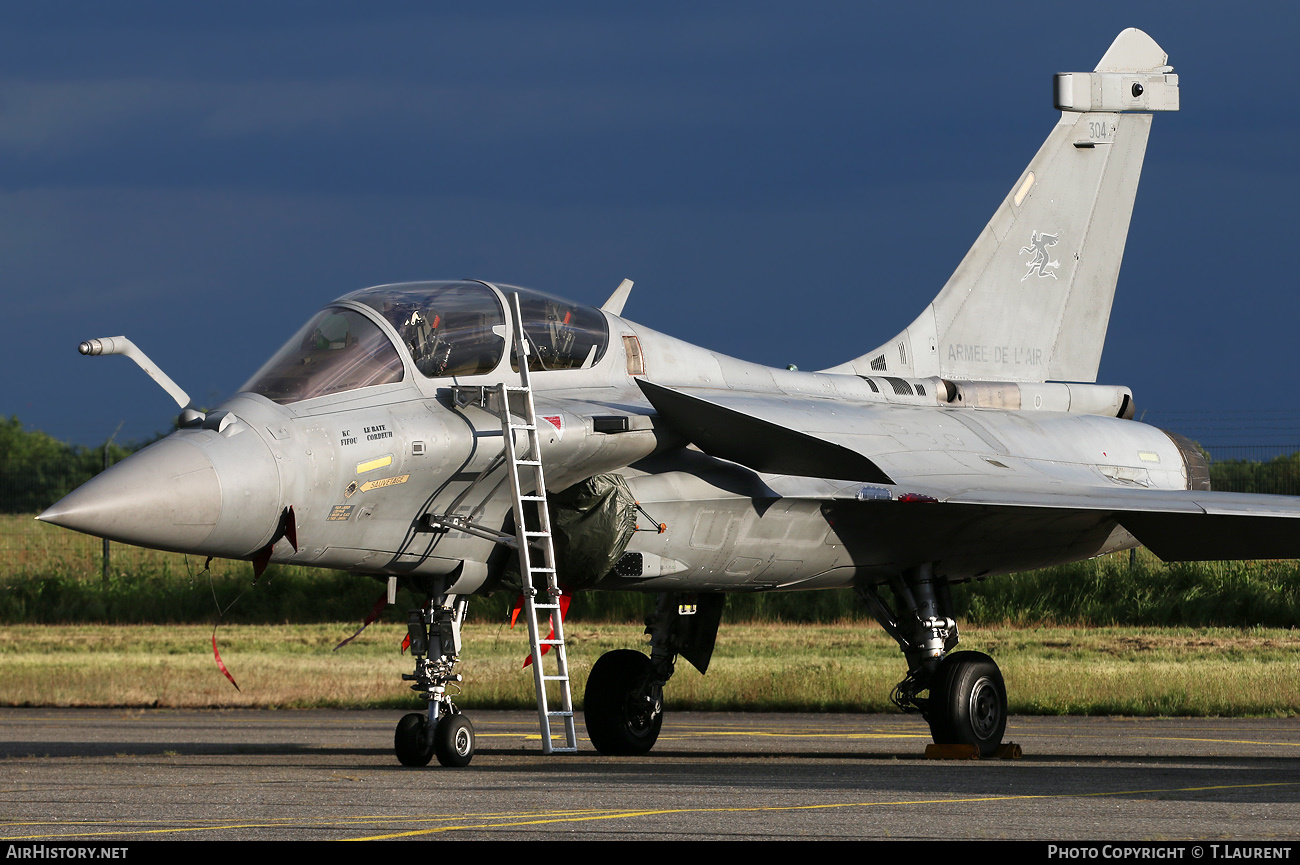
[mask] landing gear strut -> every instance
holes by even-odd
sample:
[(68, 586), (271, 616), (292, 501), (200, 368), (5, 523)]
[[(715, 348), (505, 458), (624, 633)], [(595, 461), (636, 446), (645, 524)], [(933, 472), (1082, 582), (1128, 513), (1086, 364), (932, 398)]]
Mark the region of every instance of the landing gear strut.
[(453, 703), (447, 691), (448, 685), (463, 678), (455, 672), (460, 650), (460, 628), (468, 598), (447, 595), (438, 603), (430, 602), (422, 609), (412, 610), (408, 620), (408, 634), (411, 652), (416, 661), (415, 672), (401, 677), (428, 702), (427, 713), (409, 713), (400, 720), (394, 734), (395, 754), (404, 766), (425, 767), (435, 755), (442, 766), (463, 767), (470, 763), (474, 752), (474, 727)]
[[(894, 605), (888, 604), (875, 585), (861, 585), (855, 590), (877, 620), (899, 644), (908, 663), (908, 674), (891, 693), (891, 701), (904, 712), (921, 714), (929, 724), (935, 744), (975, 745), (983, 756), (993, 756), (1002, 740), (1007, 720), (1006, 686), (997, 665), (990, 656), (977, 652), (951, 652), (958, 642), (957, 623), (951, 618), (952, 604), (947, 580), (934, 574), (931, 563), (907, 570), (888, 581)], [(928, 690), (928, 697), (919, 696)]]

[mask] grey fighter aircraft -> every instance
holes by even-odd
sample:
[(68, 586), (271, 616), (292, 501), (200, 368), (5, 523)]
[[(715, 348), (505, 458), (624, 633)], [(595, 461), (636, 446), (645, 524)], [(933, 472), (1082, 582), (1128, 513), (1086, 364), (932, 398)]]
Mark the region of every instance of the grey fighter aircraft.
[(402, 719), (395, 734), (396, 755), (406, 765), (467, 765), (474, 751), (473, 727), (449, 698), (461, 650), (460, 627), (470, 597), (497, 591), (517, 592), (527, 613), (545, 752), (577, 748), (561, 612), (572, 593), (591, 589), (657, 593), (657, 612), (649, 619), (650, 654), (621, 650), (601, 656), (588, 677), (583, 710), (589, 739), (604, 754), (643, 753), (655, 744), (662, 718), (663, 692), (679, 655), (706, 671), (727, 593), (852, 587), (902, 649), (908, 671), (891, 696), (900, 709), (924, 716), (936, 741), (994, 751), (1004, 735), (1007, 701), (1003, 677), (988, 655), (960, 650), (949, 590), (953, 583), (1078, 560), (1144, 544), (1166, 560), (1300, 557), (1300, 499), (1210, 492), (1205, 458), (1186, 438), (1135, 422), (1130, 390), (1094, 383), (1153, 113), (1179, 109), (1178, 81), (1163, 50), (1144, 32), (1122, 32), (1093, 71), (1054, 77), (1057, 124), (942, 290), (904, 331), (856, 359), (818, 373), (778, 369), (734, 359), (647, 329), (622, 317), (629, 281), (599, 309), (508, 285), (473, 280), (382, 285), (345, 295), (319, 311), (229, 400), (206, 414), (123, 337), (87, 341), (82, 353), (130, 353), (183, 407), (178, 430), (90, 481), (42, 514), (41, 520), (124, 542), (192, 554), (340, 569), (413, 589), (428, 601), (408, 618), (415, 671), (406, 676), (429, 706)]

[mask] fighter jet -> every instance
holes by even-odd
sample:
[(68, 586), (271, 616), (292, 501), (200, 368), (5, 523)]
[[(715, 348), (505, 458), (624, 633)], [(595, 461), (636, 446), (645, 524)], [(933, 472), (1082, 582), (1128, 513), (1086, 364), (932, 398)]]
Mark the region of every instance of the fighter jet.
[(995, 753), (1007, 722), (1007, 693), (998, 665), (986, 654), (960, 650), (949, 587), (956, 583), (1094, 557), (1144, 544), (1165, 560), (1300, 557), (1300, 499), (1210, 492), (1206, 458), (1187, 438), (1136, 422), (1131, 390), (1095, 381), (1153, 115), (1179, 109), (1179, 88), (1166, 54), (1145, 32), (1122, 31), (1092, 72), (1056, 74), (1052, 93), (1060, 118), (949, 280), (909, 326), (871, 351), (819, 373), (773, 368), (728, 357), (624, 319), (627, 280), (600, 309), (511, 285), (469, 280), (382, 285), (349, 293), (320, 309), (231, 399), (205, 413), (123, 337), (86, 341), (83, 354), (130, 353), (183, 407), (177, 431), (101, 474), (40, 515), (42, 520), (117, 541), (192, 554), (340, 569), (413, 590), (426, 601), (408, 617), (415, 670), (406, 677), (428, 706), (403, 718), (394, 734), (396, 756), (406, 765), (467, 765), (474, 752), (473, 726), (450, 698), (461, 652), (460, 626), (471, 598), (499, 591), (518, 596), (528, 624), (544, 752), (578, 748), (561, 615), (573, 593), (592, 590), (654, 593), (649, 652), (611, 651), (594, 663), (582, 709), (590, 741), (603, 754), (643, 754), (654, 745), (663, 719), (663, 694), (679, 655), (706, 672), (727, 593), (852, 588), (901, 648), (907, 669), (891, 700), (928, 721), (934, 741)]

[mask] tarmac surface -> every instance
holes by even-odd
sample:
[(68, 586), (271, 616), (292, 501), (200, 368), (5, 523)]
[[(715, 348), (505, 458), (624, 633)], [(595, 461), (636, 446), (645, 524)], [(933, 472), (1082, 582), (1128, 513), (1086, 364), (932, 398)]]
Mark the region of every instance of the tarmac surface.
[(896, 715), (669, 713), (656, 749), (644, 757), (614, 758), (598, 755), (582, 735), (579, 754), (542, 756), (535, 712), (470, 712), (477, 734), (477, 753), (468, 769), (404, 769), (392, 755), (392, 736), (400, 711), (223, 711), (0, 708), (0, 835), (7, 843), (98, 844), (145, 840), (544, 839), (670, 840), (703, 839), (987, 839), (1283, 842), (1300, 838), (1300, 719), (1141, 719), (1013, 717), (1005, 740), (1022, 745), (1021, 760), (926, 760), (927, 730), (920, 719)]

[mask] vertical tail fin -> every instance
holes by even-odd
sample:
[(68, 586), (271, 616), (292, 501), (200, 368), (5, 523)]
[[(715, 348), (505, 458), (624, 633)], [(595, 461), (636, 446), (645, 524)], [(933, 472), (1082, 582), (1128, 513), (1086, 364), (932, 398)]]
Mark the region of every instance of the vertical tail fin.
[(1062, 73), (1055, 78), (1055, 105), (1062, 113), (1058, 123), (937, 297), (905, 331), (876, 350), (826, 372), (1017, 381), (1095, 381), (1152, 118), (1151, 112), (1178, 110), (1178, 82), (1163, 50), (1143, 31), (1130, 29), (1121, 32), (1092, 73)]

